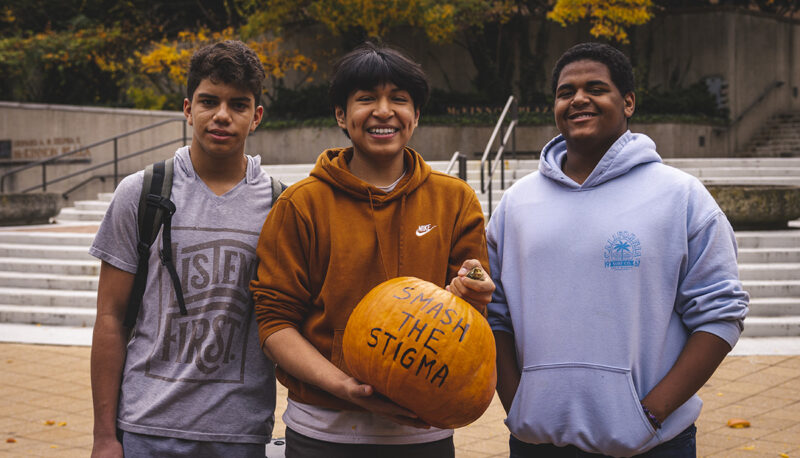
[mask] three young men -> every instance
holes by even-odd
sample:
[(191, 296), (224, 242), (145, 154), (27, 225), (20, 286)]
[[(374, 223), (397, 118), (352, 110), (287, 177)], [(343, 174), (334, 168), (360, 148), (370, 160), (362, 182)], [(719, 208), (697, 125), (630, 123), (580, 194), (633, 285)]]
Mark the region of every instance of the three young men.
[(172, 218), (171, 235), (173, 258), (185, 299), (186, 315), (182, 314), (170, 276), (159, 259), (161, 234), (150, 249), (148, 275), (140, 312), (132, 333), (123, 323), (139, 260), (137, 225), (139, 201), (143, 183), (143, 171), (125, 178), (119, 185), (89, 253), (102, 260), (98, 293), (98, 307), (91, 357), (91, 372), (95, 419), (93, 456), (217, 456), (262, 457), (274, 423), (275, 390), (274, 367), (260, 349), (249, 287), (257, 263), (255, 247), (264, 220), (272, 204), (271, 178), (261, 170), (260, 157), (245, 155), (245, 139), (261, 121), (263, 110), (259, 103), (264, 70), (256, 54), (241, 42), (227, 41), (202, 48), (191, 58), (184, 113), (193, 130), (191, 144), (175, 152), (171, 199), (177, 209)]
[[(286, 414), (287, 456), (453, 456), (452, 431), (431, 428), (347, 374), (342, 364), (341, 339), (348, 316), (363, 295), (383, 280), (406, 274), (444, 285), (483, 311), (498, 286), (488, 310), (498, 349), (498, 393), (508, 413), (511, 456), (585, 456), (589, 453), (624, 456), (694, 456), (694, 425), (702, 404), (695, 394), (738, 339), (749, 300), (737, 278), (735, 239), (729, 223), (697, 179), (663, 165), (650, 138), (626, 130), (635, 107), (631, 66), (623, 54), (607, 45), (583, 44), (566, 51), (554, 69), (555, 120), (561, 134), (544, 147), (539, 170), (508, 189), (488, 228), (489, 253), (487, 259), (482, 211), (472, 190), (459, 180), (433, 171), (408, 145), (429, 90), (420, 66), (395, 50), (367, 44), (346, 55), (335, 67), (330, 93), (336, 119), (354, 146), (323, 151), (309, 177), (283, 193), (261, 229), (261, 224), (272, 203), (269, 178), (260, 171), (259, 160), (244, 154), (244, 140), (261, 119), (259, 66), (252, 52), (233, 42), (200, 51), (193, 60), (184, 112), (194, 131), (191, 146), (176, 152), (173, 198), (178, 209), (173, 221), (174, 250), (189, 314), (180, 315), (170, 281), (153, 250), (144, 304), (126, 354), (127, 330), (121, 325), (136, 267), (136, 216), (142, 173), (123, 180), (91, 251), (102, 263), (92, 364), (95, 411), (95, 455), (179, 453), (262, 456), (271, 430), (274, 405), (272, 366), (259, 347), (278, 364), (278, 378), (290, 389)], [(478, 281), (463, 277), (469, 267), (486, 264), (490, 260), (493, 280)], [(258, 229), (258, 278), (251, 283), (259, 331), (252, 320), (247, 282), (252, 278)]]

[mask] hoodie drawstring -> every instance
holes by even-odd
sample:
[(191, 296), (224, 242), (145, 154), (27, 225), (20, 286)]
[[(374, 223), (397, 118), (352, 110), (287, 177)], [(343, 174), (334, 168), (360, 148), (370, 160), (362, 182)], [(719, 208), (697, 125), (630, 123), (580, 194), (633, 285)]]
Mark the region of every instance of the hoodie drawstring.
[(385, 263), (381, 241), (380, 232), (379, 232), (375, 215), (374, 203), (373, 202), (373, 196), (370, 189), (367, 187), (368, 196), (369, 200), (372, 217), (373, 225), (378, 243), (379, 254), (381, 265), (383, 268), (385, 276), (385, 280), (388, 280), (392, 277), (389, 277), (388, 270)]
[(401, 199), (401, 205), (399, 234), (398, 249), (397, 272), (397, 276), (402, 276), (402, 266), (404, 258), (405, 244), (405, 237), (404, 239), (405, 231), (404, 226), (405, 216), (405, 212), (406, 200), (407, 196), (404, 192)]

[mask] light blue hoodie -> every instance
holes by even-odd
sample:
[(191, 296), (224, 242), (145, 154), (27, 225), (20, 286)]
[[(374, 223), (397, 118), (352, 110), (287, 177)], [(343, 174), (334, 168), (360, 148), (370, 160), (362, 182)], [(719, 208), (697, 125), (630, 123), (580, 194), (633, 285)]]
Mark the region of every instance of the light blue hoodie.
[(692, 332), (703, 331), (715, 334), (734, 346), (741, 332), (749, 298), (738, 279), (736, 244), (732, 228), (711, 195), (696, 178), (662, 163), (651, 138), (627, 131), (611, 147), (581, 186), (563, 173), (560, 167), (567, 151), (562, 135), (545, 145), (538, 170), (507, 189), (487, 228), (491, 273), (497, 288), (487, 311), (493, 330), (513, 333), (522, 378), (506, 421), (511, 433), (524, 442), (575, 446), (590, 452), (622, 457), (642, 453), (672, 438), (692, 424), (699, 415), (703, 402), (695, 395), (670, 415), (656, 432), (641, 409), (640, 400), (668, 373)]

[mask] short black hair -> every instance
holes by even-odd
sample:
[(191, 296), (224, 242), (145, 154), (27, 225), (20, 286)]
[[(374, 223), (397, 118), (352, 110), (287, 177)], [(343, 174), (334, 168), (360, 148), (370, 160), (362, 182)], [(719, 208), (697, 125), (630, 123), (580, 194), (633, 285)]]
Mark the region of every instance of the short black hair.
[(581, 60), (589, 60), (599, 62), (607, 67), (612, 81), (622, 95), (634, 92), (634, 78), (632, 66), (627, 56), (617, 49), (607, 44), (592, 42), (576, 44), (561, 55), (552, 72), (552, 90), (555, 95), (561, 72), (566, 65)]
[(265, 71), (257, 54), (243, 42), (235, 40), (226, 40), (200, 48), (193, 54), (190, 62), (187, 80), (187, 95), (190, 101), (196, 89), (203, 79), (209, 78), (212, 82), (230, 84), (240, 89), (252, 92), (257, 107), (260, 103), (260, 99), (262, 91), (262, 84), (265, 77)]
[(428, 100), (430, 90), (428, 80), (421, 66), (399, 50), (369, 42), (365, 42), (348, 53), (338, 60), (334, 67), (329, 89), (329, 97), (332, 108), (340, 107), (346, 110), (348, 97), (356, 90), (370, 90), (381, 84), (391, 82), (400, 89), (408, 91), (414, 104), (415, 109), (421, 109)]

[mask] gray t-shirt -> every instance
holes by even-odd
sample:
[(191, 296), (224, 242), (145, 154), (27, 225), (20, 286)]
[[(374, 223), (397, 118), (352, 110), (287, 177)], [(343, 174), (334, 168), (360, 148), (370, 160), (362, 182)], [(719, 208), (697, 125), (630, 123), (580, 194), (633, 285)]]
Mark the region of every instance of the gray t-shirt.
[[(173, 260), (183, 289), (188, 316), (180, 314), (170, 277), (160, 261), (161, 233), (151, 247), (147, 284), (134, 334), (128, 344), (118, 408), (118, 427), (129, 432), (191, 440), (248, 443), (264, 443), (269, 440), (274, 423), (275, 393), (274, 365), (260, 349), (249, 284), (257, 269), (256, 245), (261, 229), (272, 202), (270, 177), (260, 168), (260, 157), (248, 157), (246, 178), (222, 196), (215, 195), (195, 173), (187, 146), (176, 151), (171, 198), (177, 209), (172, 219)], [(144, 173), (140, 171), (127, 177), (120, 183), (90, 250), (90, 254), (126, 272), (135, 273), (137, 268), (137, 214)]]

